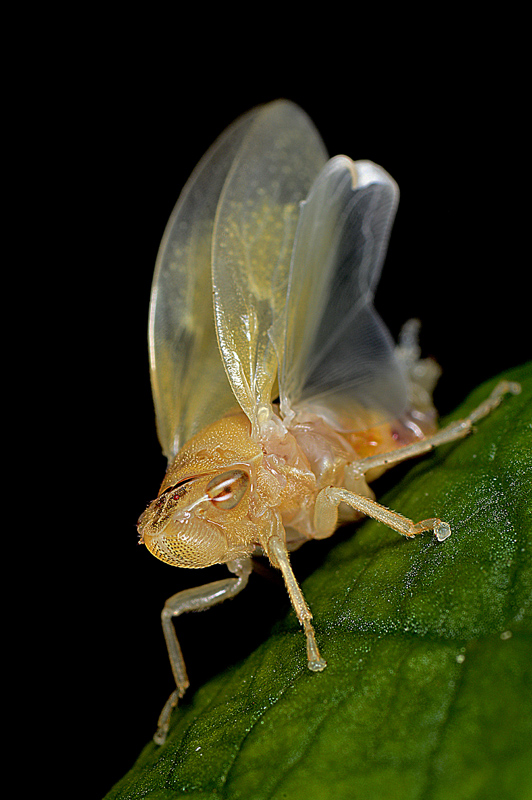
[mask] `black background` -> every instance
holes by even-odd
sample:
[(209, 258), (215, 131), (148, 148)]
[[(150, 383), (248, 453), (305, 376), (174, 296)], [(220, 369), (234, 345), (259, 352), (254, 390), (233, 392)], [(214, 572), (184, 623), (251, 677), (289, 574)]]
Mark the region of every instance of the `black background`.
[[(436, 398), (441, 413), (449, 413), (478, 383), (530, 358), (528, 256), (523, 230), (527, 219), (520, 194), (529, 180), (522, 137), (524, 99), (506, 66), (488, 51), (469, 61), (467, 41), (456, 40), (432, 54), (430, 43), (412, 52), (405, 44), (395, 59), (340, 63), (315, 56), (311, 43), (295, 61), (288, 58), (287, 42), (279, 42), (266, 66), (260, 52), (233, 53), (230, 68), (222, 54), (206, 63), (176, 43), (169, 58), (157, 60), (140, 45), (102, 63), (96, 51), (70, 82), (67, 62), (57, 68), (46, 126), (53, 143), (44, 168), (62, 197), (52, 211), (48, 238), (58, 265), (49, 276), (46, 311), (53, 340), (44, 381), (56, 381), (52, 445), (61, 463), (61, 475), (55, 474), (50, 514), (60, 534), (48, 551), (47, 578), (56, 602), (47, 636), (50, 660), (60, 663), (60, 684), (51, 702), (66, 697), (64, 716), (88, 797), (101, 796), (127, 770), (155, 730), (157, 715), (173, 685), (159, 620), (164, 600), (179, 589), (225, 575), (222, 567), (198, 573), (175, 570), (157, 561), (137, 543), (135, 520), (156, 493), (166, 467), (156, 437), (149, 382), (146, 331), (151, 278), (158, 247), (168, 217), (187, 176), (217, 135), (244, 110), (284, 95), (304, 107), (321, 133), (330, 153), (373, 160), (384, 167), (400, 185), (401, 200), (375, 305), (395, 335), (408, 317), (421, 318), (423, 353), (435, 355), (444, 370)], [(253, 650), (290, 608), (285, 589), (275, 576), (254, 575), (246, 592), (227, 605), (179, 621), (179, 633), (193, 687)], [(334, 541), (305, 546), (292, 559), (299, 579), (313, 571)], [(40, 99), (47, 105), (45, 85)]]

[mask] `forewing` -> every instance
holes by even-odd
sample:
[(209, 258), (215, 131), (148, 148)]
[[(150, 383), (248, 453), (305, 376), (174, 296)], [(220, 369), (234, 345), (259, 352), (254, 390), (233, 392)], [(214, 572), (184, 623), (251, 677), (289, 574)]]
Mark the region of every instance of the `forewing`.
[(220, 136), (200, 162), (185, 186), (169, 220), (158, 254), (151, 296), (149, 330), (151, 378), (159, 439), (164, 453), (170, 460), (184, 443), (200, 429), (221, 416), (236, 403), (221, 360), (215, 333), (212, 297), (211, 254), (212, 236), (216, 209), (225, 179), (242, 141), (257, 115), (256, 109), (238, 120)]
[(286, 344), (280, 379), (281, 407), (285, 417), (304, 407), (323, 410), (345, 429), (361, 429), (373, 419), (399, 416), (405, 408), (407, 395), (403, 374), (394, 353), (394, 344), (386, 327), (373, 307), (373, 297), (380, 273), (398, 200), (398, 187), (385, 171), (368, 161), (353, 162), (343, 155), (329, 161), (316, 180), (307, 200), (302, 206), (291, 268), (287, 306)]
[(213, 278), (215, 317), (220, 348), (229, 380), (240, 405), (252, 422), (254, 435), (259, 435), (260, 424), (271, 412), (271, 396), (285, 339), (285, 311), (289, 269), (300, 203), (306, 197), (315, 178), (326, 161), (327, 155), (319, 135), (307, 116), (300, 108), (286, 101), (277, 101), (261, 108), (247, 132), (225, 183), (218, 208), (213, 241)]

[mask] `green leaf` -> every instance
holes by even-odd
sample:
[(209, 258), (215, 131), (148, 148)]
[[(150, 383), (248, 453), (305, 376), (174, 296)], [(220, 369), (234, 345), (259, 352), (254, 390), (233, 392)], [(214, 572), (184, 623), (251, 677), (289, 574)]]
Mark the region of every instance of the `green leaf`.
[[(332, 549), (324, 564), (304, 583), (303, 590), (312, 609), (320, 647), (329, 667), (317, 675), (306, 669), (304, 639), (293, 613), (277, 626), (269, 640), (241, 664), (208, 683), (174, 714), (170, 735), (163, 748), (149, 743), (133, 768), (109, 793), (108, 800), (191, 798), (239, 800), (355, 800), (412, 800), (477, 799), (526, 800), (532, 797), (532, 363), (503, 376), (522, 382), (523, 392), (507, 398), (468, 439), (442, 447), (419, 462), (381, 502), (416, 520), (437, 515), (451, 523), (452, 537), (440, 544), (429, 534), (407, 541), (372, 520), (362, 523), (351, 538)], [(496, 379), (476, 390), (452, 418), (461, 417), (488, 395)]]

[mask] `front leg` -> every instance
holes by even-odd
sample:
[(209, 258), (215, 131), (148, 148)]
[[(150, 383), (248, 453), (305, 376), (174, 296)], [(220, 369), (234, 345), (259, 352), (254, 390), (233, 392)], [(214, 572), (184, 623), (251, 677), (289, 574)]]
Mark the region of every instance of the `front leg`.
[(322, 672), (326, 666), (326, 662), (321, 656), (316, 642), (314, 629), (312, 625), (312, 615), (295, 577), (290, 563), (286, 545), (282, 539), (273, 537), (268, 544), (268, 551), (269, 557), (273, 564), (281, 570), (293, 607), (304, 630), (307, 646), (307, 667), (314, 672)]
[(270, 560), (272, 565), (280, 569), (291, 601), (300, 623), (303, 627), (306, 638), (307, 650), (307, 665), (311, 671), (320, 672), (326, 668), (326, 662), (321, 656), (316, 642), (314, 629), (312, 625), (312, 615), (293, 572), (286, 546), (286, 536), (280, 515), (273, 509), (269, 519), (269, 523), (264, 529), (262, 545)]
[(342, 502), (348, 504), (354, 509), (383, 523), (394, 530), (408, 537), (412, 537), (418, 534), (433, 529), (438, 541), (443, 541), (450, 536), (451, 532), (449, 524), (437, 518), (429, 518), (416, 523), (400, 514), (383, 506), (370, 498), (356, 494), (346, 489), (335, 487), (325, 487), (318, 495), (315, 502), (314, 519), (314, 526), (316, 533), (316, 538), (325, 538), (331, 535), (337, 526), (338, 512), (338, 507)]
[(238, 594), (247, 584), (252, 568), (251, 559), (244, 559), (240, 561), (230, 562), (226, 566), (238, 577), (225, 579), (179, 592), (167, 600), (162, 612), (162, 625), (172, 669), (177, 687), (171, 695), (163, 708), (158, 721), (158, 728), (153, 738), (157, 744), (163, 744), (168, 732), (170, 717), (173, 709), (184, 694), (189, 685), (185, 664), (172, 619), (188, 611), (205, 610), (217, 604)]

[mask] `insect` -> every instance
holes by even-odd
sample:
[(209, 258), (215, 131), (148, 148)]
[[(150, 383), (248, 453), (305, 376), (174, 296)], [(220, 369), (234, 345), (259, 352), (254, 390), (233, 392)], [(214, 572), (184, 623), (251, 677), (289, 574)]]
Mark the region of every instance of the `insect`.
[(415, 321), (406, 324), (397, 347), (372, 304), (398, 200), (398, 186), (383, 169), (369, 161), (354, 161), (342, 155), (329, 159), (314, 125), (299, 107), (283, 99), (252, 110), (229, 127), (212, 146), (190, 177), (170, 218), (158, 255), (150, 304), (149, 339), (152, 386), (159, 439), (169, 464), (157, 498), (147, 508), (137, 523), (141, 540), (156, 557), (171, 565), (195, 569), (225, 563), (233, 576), (178, 593), (167, 601), (161, 618), (176, 686), (161, 714), (155, 742), (164, 743), (172, 710), (189, 685), (173, 619), (186, 611), (205, 609), (239, 593), (247, 583), (254, 555), (264, 554), (281, 573), (305, 636), (309, 669), (320, 673), (326, 666), (317, 646), (311, 613), (292, 570), (288, 554), (307, 540), (329, 537), (339, 524), (367, 514), (408, 537), (432, 530), (440, 542), (450, 535), (450, 525), (434, 517), (415, 522), (377, 503), (368, 483), (390, 466), (466, 435), (474, 423), (499, 404), (504, 392), (518, 392), (518, 384), (502, 383), (470, 416), (438, 431), (431, 397), (440, 369), (431, 359), (420, 360)]

